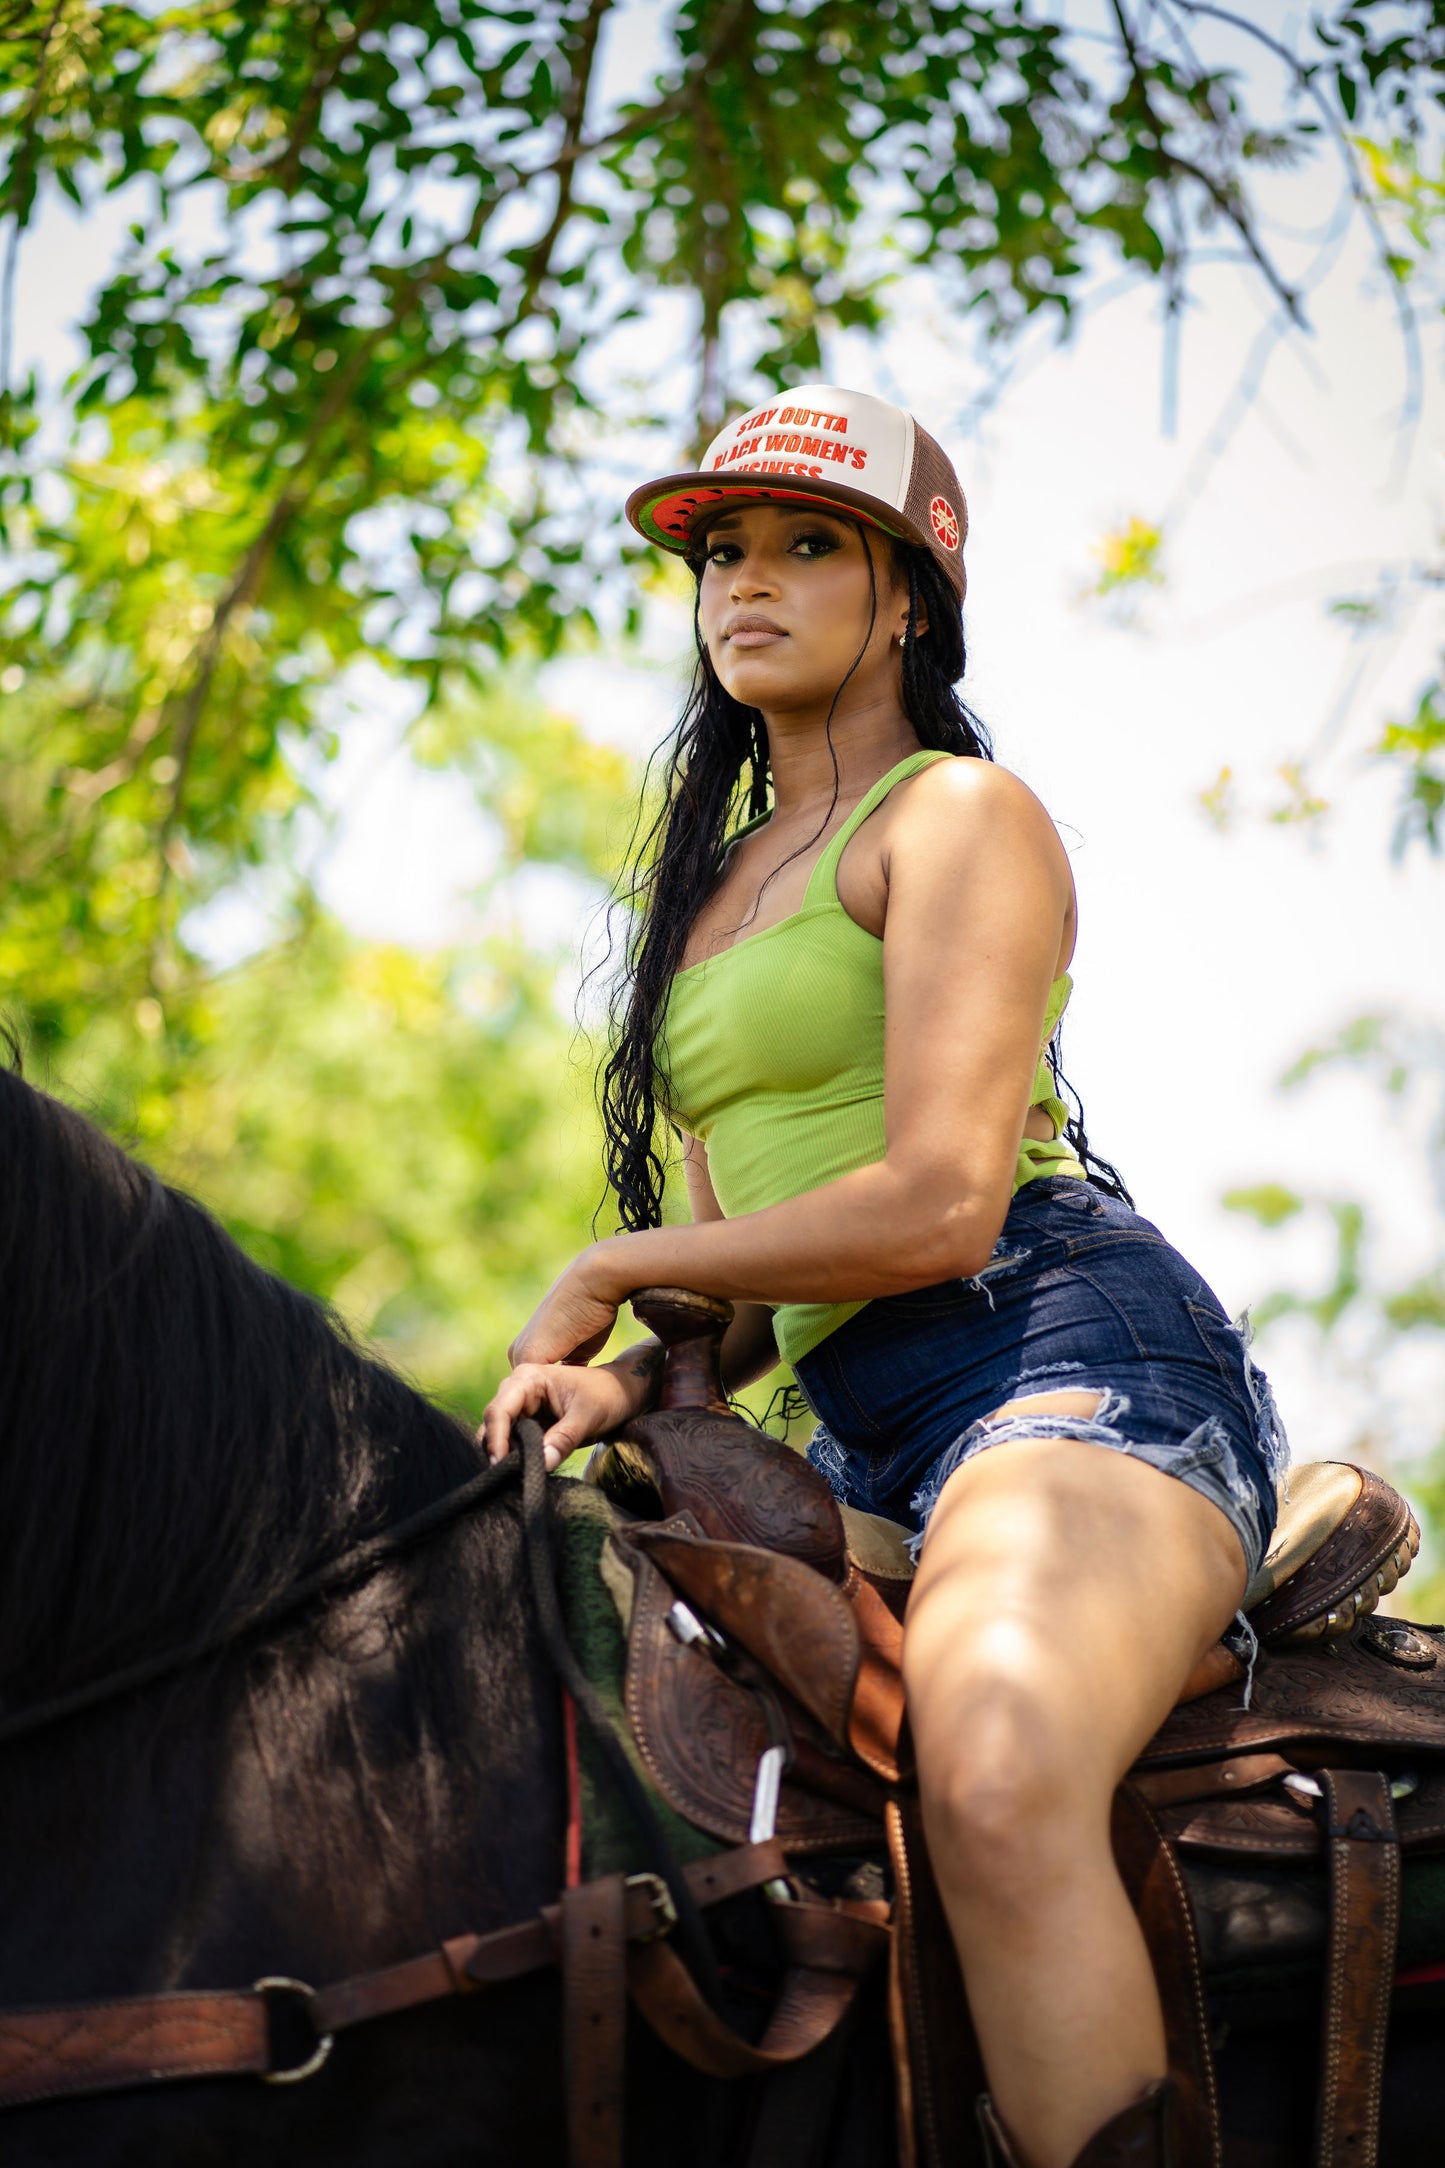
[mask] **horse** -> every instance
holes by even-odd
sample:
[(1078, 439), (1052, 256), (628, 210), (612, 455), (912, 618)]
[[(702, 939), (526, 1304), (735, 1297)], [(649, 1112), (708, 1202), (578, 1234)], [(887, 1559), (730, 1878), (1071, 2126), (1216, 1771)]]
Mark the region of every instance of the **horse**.
[[(0, 1530), (0, 1813), (9, 1839), (0, 1866), (0, 2049), (10, 2011), (273, 1981), (327, 1984), (406, 1960), (462, 1932), (485, 1934), (537, 1916), (567, 1878), (568, 1748), (557, 1675), (545, 1652), (517, 1486), (490, 1483), (470, 1430), (353, 1342), (325, 1307), (254, 1265), (199, 1204), (162, 1182), (76, 1111), (0, 1069)], [(563, 1993), (546, 1967), (491, 1990), (385, 2016), (341, 2034), (321, 2068), (297, 2039), (294, 2085), (229, 2075), (0, 2108), (0, 2152), (16, 2168), (309, 2164), (562, 2168), (568, 2160)], [(1307, 1952), (1282, 1992), (1267, 1969), (1215, 2002), (1224, 2168), (1308, 2168), (1319, 2031)], [(634, 2016), (627, 2027), (626, 2160), (638, 2168), (737, 2168), (765, 2157), (761, 2082), (704, 2078)], [(790, 2168), (897, 2168), (887, 2029), (877, 1979), (859, 1998), (827, 2114), (797, 2130)], [(1426, 1988), (1391, 2023), (1380, 2158), (1391, 2168), (1423, 2168), (1439, 2155), (1439, 2021)], [(1220, 1918), (1258, 1914), (1265, 1958), (1278, 1920), (1299, 1946), (1300, 1870), (1284, 1864), (1222, 1891)], [(768, 1968), (743, 1924), (730, 2015), (759, 2033)]]
[[(533, 1916), (562, 1889), (567, 1798), (561, 1695), (538, 1641), (515, 1484), (309, 1605), (286, 1606), (335, 1561), (470, 1482), (486, 1465), (468, 1428), (354, 1343), (328, 1309), (255, 1265), (201, 1206), (126, 1154), (87, 1119), (10, 1071), (0, 1071), (0, 1543), (0, 1918), (0, 2039), (7, 2009), (246, 1984), (263, 1977), (322, 1984), (409, 1958), (464, 1930), (485, 1933)], [(340, 2036), (325, 2067), (295, 2085), (224, 2076), (0, 2110), (0, 2152), (10, 2168), (268, 2164), (565, 2168), (562, 2005), (556, 1971), (544, 1969), (490, 1991), (385, 2018)], [(642, 2168), (728, 2168), (745, 2158), (759, 2085), (703, 2078), (634, 2020), (628, 2038), (627, 2159)], [(894, 2157), (888, 2106), (849, 2104), (846, 2071), (825, 2168), (871, 2168)], [(25, 1712), (72, 1703), (78, 1713), (28, 1731)], [(85, 1706), (98, 1680), (150, 1680)]]

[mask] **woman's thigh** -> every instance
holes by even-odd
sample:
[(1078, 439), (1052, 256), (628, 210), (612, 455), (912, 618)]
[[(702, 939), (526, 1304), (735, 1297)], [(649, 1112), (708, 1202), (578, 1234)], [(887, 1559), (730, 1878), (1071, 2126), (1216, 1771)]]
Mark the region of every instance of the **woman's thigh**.
[(1167, 1714), (1195, 1663), (1228, 1625), (1241, 1600), (1247, 1574), (1240, 1538), (1222, 1510), (1194, 1489), (1136, 1458), (1070, 1439), (1050, 1437), (1002, 1442), (961, 1465), (946, 1482), (931, 1520), (908, 1613), (903, 1654), (911, 1720), (924, 1782), (1018, 1777), (1088, 1792), (1097, 1810)]

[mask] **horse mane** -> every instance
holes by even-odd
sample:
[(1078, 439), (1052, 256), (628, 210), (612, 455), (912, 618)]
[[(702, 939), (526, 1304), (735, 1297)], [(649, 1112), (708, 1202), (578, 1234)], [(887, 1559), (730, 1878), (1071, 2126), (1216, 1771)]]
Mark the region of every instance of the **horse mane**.
[(85, 1117), (0, 1068), (0, 1532), (0, 1705), (22, 1706), (215, 1631), (255, 1612), (345, 1549), (478, 1471), (478, 1451), (464, 1428), (354, 1344), (328, 1309), (254, 1264), (201, 1206), (128, 1156)]

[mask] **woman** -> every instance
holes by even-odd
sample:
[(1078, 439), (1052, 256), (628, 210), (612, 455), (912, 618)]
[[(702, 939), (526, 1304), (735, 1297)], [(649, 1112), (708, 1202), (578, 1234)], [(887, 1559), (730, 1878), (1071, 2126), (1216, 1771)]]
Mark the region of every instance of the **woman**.
[[(575, 1258), (522, 1332), (483, 1429), (495, 1457), (519, 1412), (545, 1417), (549, 1465), (647, 1406), (661, 1361), (654, 1343), (593, 1366), (630, 1291), (681, 1284), (738, 1305), (723, 1351), (727, 1384), (738, 1388), (786, 1358), (821, 1424), (809, 1452), (843, 1500), (909, 1523), (924, 1539), (905, 1632), (904, 1672), (926, 1827), (991, 2086), (980, 2111), (995, 2159), (1039, 2168), (1166, 2161), (1170, 2097), (1160, 2008), (1147, 1952), (1111, 1859), (1110, 1799), (1201, 1655), (1228, 1628), (1270, 1536), (1283, 1446), (1264, 1385), (1210, 1290), (1131, 1205), (1061, 1102), (1047, 1053), (1070, 991), (1076, 908), (1069, 866), (1047, 813), (1024, 785), (992, 762), (984, 734), (961, 702), (964, 500), (951, 464), (911, 416), (874, 397), (815, 385), (730, 424), (696, 471), (635, 492), (628, 516), (697, 573), (698, 678), (673, 751), (668, 797), (643, 856), (624, 1010), (603, 1086), (610, 1175), (626, 1229)], [(659, 1225), (664, 1123), (679, 1132), (693, 1224)]]

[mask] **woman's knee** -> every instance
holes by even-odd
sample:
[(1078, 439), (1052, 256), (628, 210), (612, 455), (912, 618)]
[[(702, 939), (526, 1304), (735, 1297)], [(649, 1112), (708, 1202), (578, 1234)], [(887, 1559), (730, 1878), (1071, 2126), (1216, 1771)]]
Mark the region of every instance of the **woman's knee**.
[(1058, 1872), (1072, 1872), (1082, 1842), (1106, 1829), (1114, 1776), (1060, 1698), (1021, 1679), (1013, 1665), (979, 1666), (946, 1680), (910, 1684), (909, 1704), (925, 1815), (935, 1851), (941, 1847), (954, 1871), (1001, 1903), (1014, 1904), (1041, 1897)]

